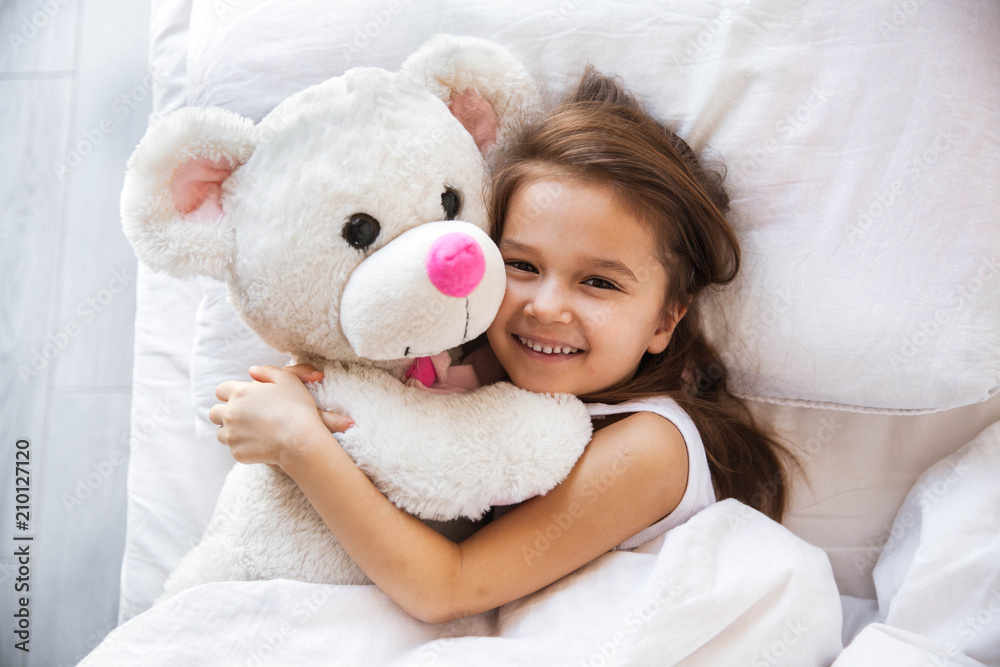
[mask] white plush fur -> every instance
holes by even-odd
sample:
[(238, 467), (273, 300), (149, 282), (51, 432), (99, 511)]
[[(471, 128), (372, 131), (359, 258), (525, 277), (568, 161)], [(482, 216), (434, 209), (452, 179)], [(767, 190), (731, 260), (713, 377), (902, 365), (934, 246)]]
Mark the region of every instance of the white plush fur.
[(201, 273), (224, 281), (230, 276), (229, 263), (233, 255), (233, 227), (227, 223), (207, 225), (186, 221), (173, 205), (170, 194), (170, 182), (180, 164), (196, 157), (227, 161), (234, 166), (243, 164), (254, 150), (255, 129), (251, 121), (221, 109), (186, 108), (178, 111), (168, 121), (152, 126), (143, 140), (143, 150), (136, 150), (129, 160), (121, 200), (122, 221), (125, 233), (144, 262), (155, 269), (166, 270), (181, 278)]
[(447, 103), (452, 93), (471, 90), (483, 96), (499, 114), (498, 141), (503, 141), (522, 115), (537, 105), (537, 90), (531, 77), (512, 55), (487, 41), (470, 37), (458, 37), (447, 35), (435, 35), (403, 63), (401, 70), (412, 75), (441, 100)]
[[(537, 91), (523, 68), (504, 49), (483, 40), (437, 36), (409, 59), (400, 73), (361, 67), (291, 96), (254, 127), (249, 121), (216, 109), (188, 109), (168, 116), (150, 130), (131, 158), (121, 204), (125, 231), (143, 262), (178, 275), (200, 273), (225, 279), (234, 308), (265, 342), (325, 370), (324, 383), (310, 386), (319, 406), (352, 416), (356, 425), (338, 437), (346, 451), (396, 505), (426, 520), (478, 519), (491, 505), (516, 502), (548, 491), (566, 476), (590, 439), (591, 426), (585, 407), (574, 397), (531, 394), (507, 384), (492, 385), (467, 394), (437, 394), (404, 385), (400, 377), (415, 357), (436, 354), (484, 332), (504, 293), (504, 269), (499, 253), (489, 240), (482, 190), (485, 164), (475, 140), (446, 105), (453, 95), (479, 95), (493, 108), (499, 137), (534, 100)], [(265, 465), (236, 465), (227, 479), (205, 537), (167, 581), (164, 598), (203, 582), (283, 577), (315, 582), (357, 583), (366, 581), (291, 479)], [(467, 296), (444, 296), (427, 277), (425, 256), (435, 239), (458, 230), (473, 238), (485, 257), (485, 277)], [(221, 187), (221, 207), (204, 208), (218, 217), (179, 214), (170, 187), (179, 170), (206, 158), (233, 167)], [(358, 212), (378, 220), (380, 231), (373, 244), (359, 249), (344, 240), (344, 224)], [(441, 196), (447, 187), (459, 193), (462, 205), (457, 220), (445, 221)], [(185, 201), (201, 192), (194, 189), (180, 194)]]

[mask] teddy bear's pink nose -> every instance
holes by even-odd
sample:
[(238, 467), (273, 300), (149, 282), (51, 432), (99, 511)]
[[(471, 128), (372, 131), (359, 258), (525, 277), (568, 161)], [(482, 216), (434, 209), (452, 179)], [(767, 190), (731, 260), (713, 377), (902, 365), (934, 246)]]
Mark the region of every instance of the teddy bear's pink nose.
[(449, 296), (464, 297), (471, 293), (480, 282), (485, 274), (485, 259), (481, 248), (472, 236), (461, 232), (451, 232), (434, 241), (428, 253), (426, 263), (427, 272), (431, 281), (440, 292)]

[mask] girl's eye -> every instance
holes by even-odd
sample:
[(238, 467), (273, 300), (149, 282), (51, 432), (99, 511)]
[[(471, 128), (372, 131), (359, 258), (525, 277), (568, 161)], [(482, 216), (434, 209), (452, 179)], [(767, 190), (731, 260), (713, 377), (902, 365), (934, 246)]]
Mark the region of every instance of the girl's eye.
[(516, 270), (534, 273), (537, 273), (537, 269), (529, 263), (522, 261), (515, 260), (505, 261), (505, 265), (510, 267)]
[(597, 277), (593, 277), (584, 281), (584, 284), (601, 289), (619, 290), (618, 286), (611, 282), (605, 279)]

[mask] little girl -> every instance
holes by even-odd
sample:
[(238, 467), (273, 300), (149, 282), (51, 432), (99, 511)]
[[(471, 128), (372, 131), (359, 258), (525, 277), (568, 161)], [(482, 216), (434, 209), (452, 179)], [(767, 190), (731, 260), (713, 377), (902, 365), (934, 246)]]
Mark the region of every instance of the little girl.
[[(596, 432), (569, 476), (555, 490), (514, 507), (461, 543), (452, 542), (393, 505), (352, 462), (331, 434), (351, 427), (349, 417), (320, 412), (302, 382), (322, 377), (309, 367), (251, 369), (254, 383), (228, 382), (219, 386), (211, 420), (221, 426), (217, 435), (239, 462), (275, 464), (293, 478), (360, 568), (399, 605), (420, 620), (439, 622), (485, 611), (538, 590), (611, 550), (634, 548), (680, 524), (719, 498), (735, 497), (780, 520), (785, 501), (780, 446), (756, 429), (742, 404), (727, 392), (725, 369), (699, 330), (695, 298), (707, 286), (732, 282), (739, 266), (739, 245), (724, 216), (729, 204), (718, 174), (705, 170), (686, 144), (647, 115), (617, 82), (589, 69), (570, 100), (527, 127), (492, 156), (490, 206), (494, 234), (507, 266), (507, 292), (486, 337), (489, 343), (468, 356), (482, 382), (506, 380), (531, 391), (574, 393), (587, 402)], [(537, 537), (558, 520), (561, 536), (540, 546)]]

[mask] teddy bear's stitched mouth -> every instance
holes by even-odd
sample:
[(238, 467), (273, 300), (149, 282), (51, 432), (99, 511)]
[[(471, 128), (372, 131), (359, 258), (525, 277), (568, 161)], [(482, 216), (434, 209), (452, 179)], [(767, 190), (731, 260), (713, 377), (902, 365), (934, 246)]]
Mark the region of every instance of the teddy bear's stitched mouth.
[(470, 307), (469, 298), (465, 296), (465, 325), (462, 338), (463, 343), (468, 340), (468, 331), (470, 319)]
[[(463, 332), (461, 341), (457, 344), (462, 345), (469, 340), (468, 334), (471, 317), (470, 306), (470, 301), (468, 297), (464, 297), (465, 307), (465, 319)], [(430, 356), (430, 353), (415, 353), (411, 355), (411, 347), (409, 345), (405, 347), (402, 358), (408, 358), (412, 356), (420, 357), (425, 356)]]

